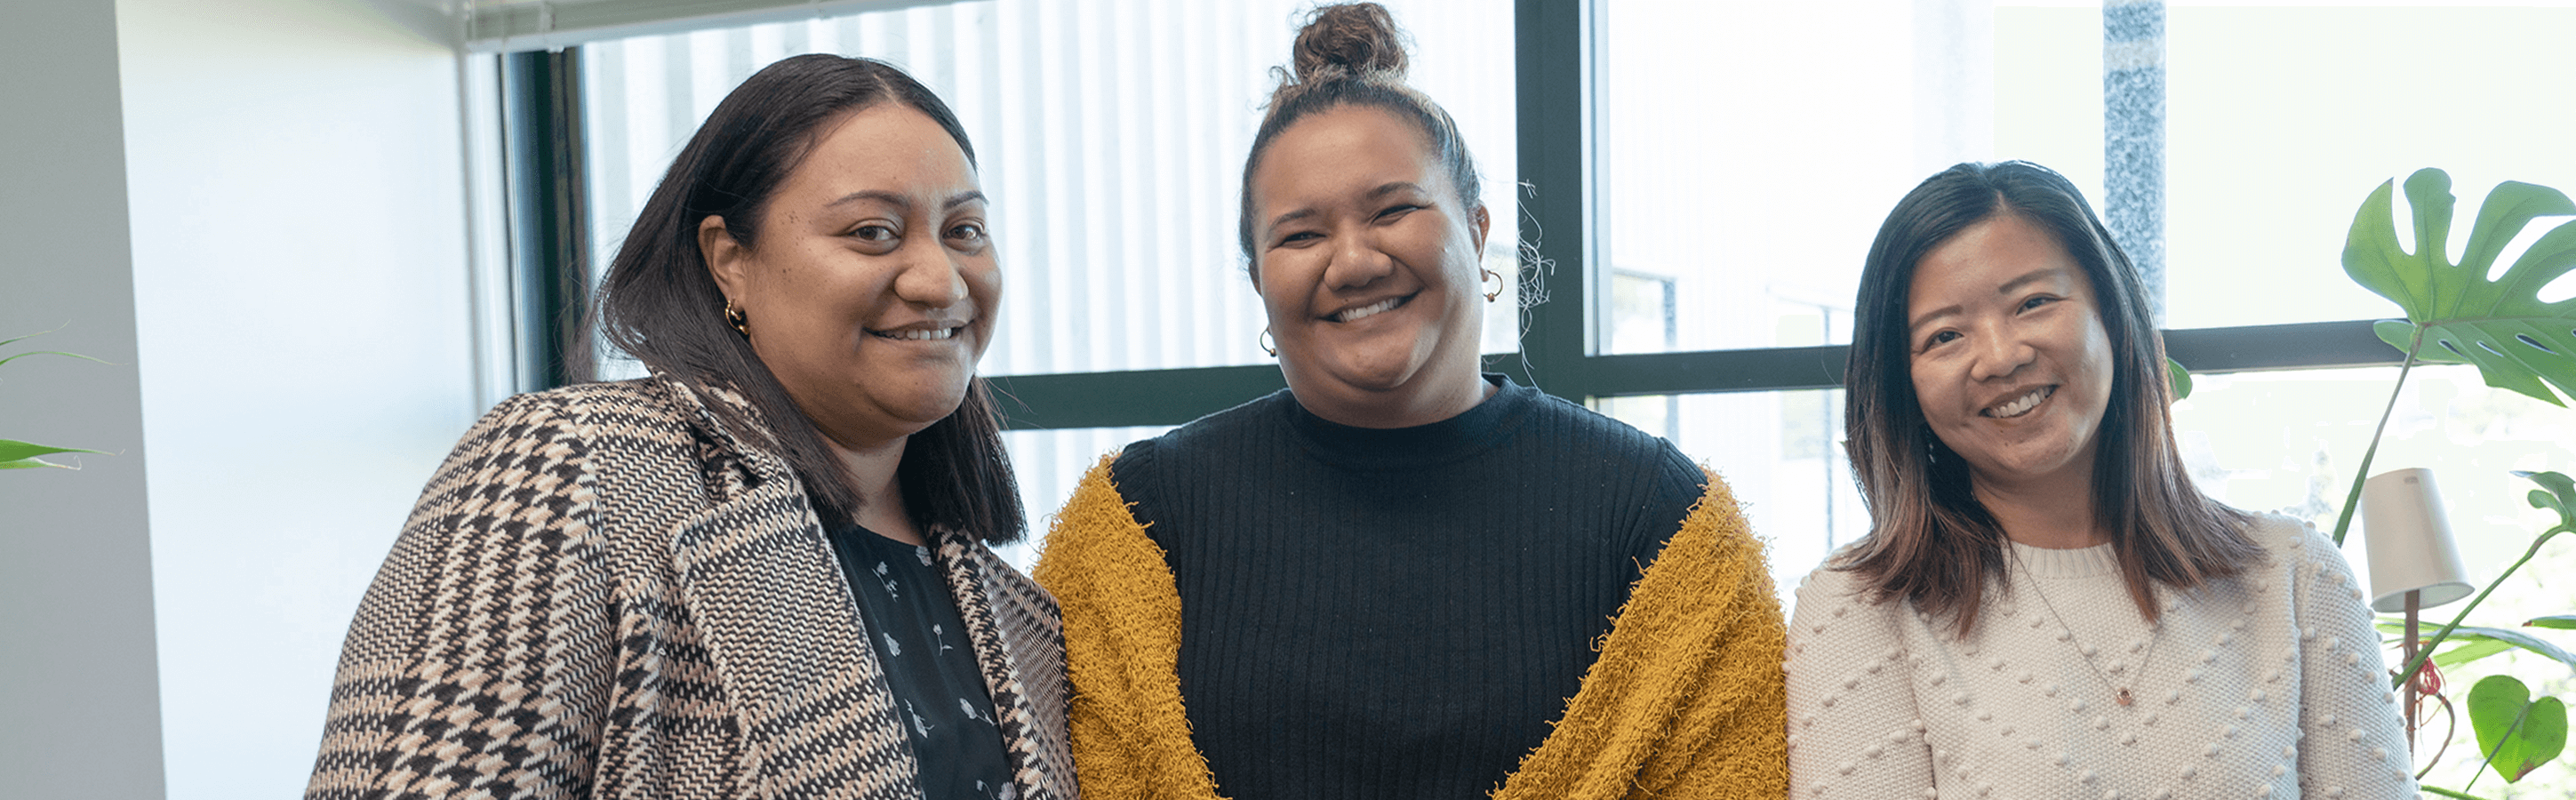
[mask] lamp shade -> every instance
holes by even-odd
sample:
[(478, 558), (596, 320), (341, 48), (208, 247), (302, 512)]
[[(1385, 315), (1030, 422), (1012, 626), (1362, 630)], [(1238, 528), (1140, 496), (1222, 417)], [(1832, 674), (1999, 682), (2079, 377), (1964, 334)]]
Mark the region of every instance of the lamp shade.
[(2412, 468), (2382, 473), (2365, 481), (2360, 503), (2368, 555), (2373, 609), (2380, 612), (2403, 612), (2406, 592), (2421, 591), (2420, 608), (2430, 608), (2461, 599), (2475, 591), (2463, 567), (2432, 473), (2428, 469)]

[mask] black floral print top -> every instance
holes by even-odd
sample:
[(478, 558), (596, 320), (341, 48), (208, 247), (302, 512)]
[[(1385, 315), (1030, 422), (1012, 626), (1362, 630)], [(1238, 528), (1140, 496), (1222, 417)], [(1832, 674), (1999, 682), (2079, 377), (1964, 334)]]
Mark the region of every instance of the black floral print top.
[(946, 581), (929, 548), (897, 542), (851, 522), (826, 526), (875, 654), (886, 675), (919, 766), (919, 782), (925, 800), (1016, 800), (1017, 792), (977, 659)]

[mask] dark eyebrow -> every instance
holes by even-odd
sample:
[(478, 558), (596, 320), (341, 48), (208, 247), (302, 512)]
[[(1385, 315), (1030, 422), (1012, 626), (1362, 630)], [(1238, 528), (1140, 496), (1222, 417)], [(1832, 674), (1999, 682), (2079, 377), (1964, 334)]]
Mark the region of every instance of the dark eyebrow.
[(1284, 213), (1271, 219), (1266, 227), (1265, 231), (1277, 228), (1291, 221), (1317, 216), (1320, 212), (1311, 208), (1307, 208)]
[(906, 198), (896, 192), (881, 190), (863, 190), (846, 195), (828, 203), (826, 207), (835, 207), (865, 200), (870, 200), (890, 205), (902, 206), (907, 204)]
[(2045, 267), (2022, 275), (2001, 285), (1997, 290), (1997, 294), (2010, 294), (2024, 285), (2065, 271), (2060, 267)]
[(1397, 181), (1378, 186), (1368, 192), (1367, 196), (1374, 198), (1405, 191), (1422, 191), (1421, 187), (1415, 183), (1403, 181)]
[[(846, 195), (831, 202), (825, 207), (835, 207), (854, 202), (865, 200), (870, 200), (896, 206), (906, 206), (909, 202), (905, 196), (896, 192), (884, 190), (864, 190)], [(949, 210), (968, 203), (988, 200), (987, 196), (980, 191), (971, 190), (951, 197), (942, 204), (942, 210)]]
[(1917, 330), (1927, 323), (1939, 318), (1956, 314), (1962, 310), (1961, 306), (1955, 304), (1928, 312), (1909, 321), (1908, 330), (1909, 337)]
[[(1396, 181), (1377, 186), (1364, 193), (1366, 197), (1373, 199), (1392, 194), (1409, 191), (1423, 191), (1421, 186), (1415, 183), (1406, 181)], [(1318, 215), (1318, 210), (1309, 208), (1284, 213), (1271, 219), (1265, 229), (1274, 229), (1289, 222)]]
[[(2064, 269), (2052, 266), (2034, 270), (2010, 280), (1998, 287), (1996, 295), (2009, 295), (2026, 284), (2064, 273)], [(1958, 313), (1963, 309), (1958, 305), (1952, 305), (1928, 312), (1909, 321), (1908, 333), (1918, 329), (1928, 322), (1941, 317)]]

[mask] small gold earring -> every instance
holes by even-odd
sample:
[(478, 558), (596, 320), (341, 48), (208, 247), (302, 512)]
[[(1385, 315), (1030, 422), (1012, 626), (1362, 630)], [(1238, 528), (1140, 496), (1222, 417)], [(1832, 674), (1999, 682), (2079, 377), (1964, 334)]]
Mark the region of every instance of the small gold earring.
[(1488, 268), (1480, 268), (1480, 285), (1488, 278), (1495, 282), (1495, 288), (1484, 293), (1484, 297), (1491, 303), (1496, 302), (1499, 295), (1505, 287), (1502, 282), (1499, 273)]
[(1275, 339), (1266, 326), (1257, 340), (1264, 351), (1270, 356), (1274, 358), (1278, 356), (1278, 350), (1275, 344)]
[(747, 338), (749, 334), (747, 327), (747, 316), (736, 304), (731, 298), (727, 298), (723, 311), (723, 317), (734, 329)]

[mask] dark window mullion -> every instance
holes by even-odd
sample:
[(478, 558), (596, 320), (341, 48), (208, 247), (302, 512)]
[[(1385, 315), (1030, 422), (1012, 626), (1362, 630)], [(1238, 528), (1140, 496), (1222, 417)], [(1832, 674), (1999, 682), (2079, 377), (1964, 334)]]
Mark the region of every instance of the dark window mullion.
[[(1589, 390), (1595, 397), (1746, 391), (1767, 391), (1838, 388), (1844, 372), (1847, 345), (1599, 356), (1588, 359)], [(2169, 356), (2195, 373), (2208, 374), (2265, 370), (2397, 366), (2403, 355), (2374, 336), (2373, 319), (2163, 331)]]
[(583, 327), (589, 285), (586, 191), (578, 47), (558, 51), (510, 53), (501, 57), (505, 186), (514, 280), (514, 316), (518, 390), (531, 391), (590, 380), (594, 373)]
[(1274, 363), (1243, 366), (1000, 376), (986, 376), (1006, 429), (1023, 430), (1178, 425), (1284, 388), (1284, 377)]
[(1521, 197), (1524, 233), (1542, 268), (1520, 283), (1524, 313), (1520, 356), (1498, 358), (1496, 368), (1543, 390), (1579, 401), (1590, 394), (1588, 360), (1596, 349), (1592, 307), (1602, 294), (1594, 265), (1601, 263), (1593, 210), (1599, 196), (1594, 131), (1598, 9), (1595, 0), (1515, 0), (1515, 78), (1518, 136), (1517, 171), (1529, 187)]
[[(1180, 424), (1284, 386), (1275, 365), (1010, 376), (991, 378), (1009, 428), (1038, 429)], [(1595, 356), (1583, 359), (1586, 396), (1594, 397), (1838, 388), (1845, 360), (1845, 345), (1812, 347)], [(2170, 356), (2195, 372), (2205, 374), (2267, 370), (2383, 366), (2395, 366), (2401, 355), (2372, 334), (2373, 319), (2277, 325), (2168, 330), (2164, 333)], [(1549, 390), (1563, 392), (1564, 381), (1541, 368)]]

